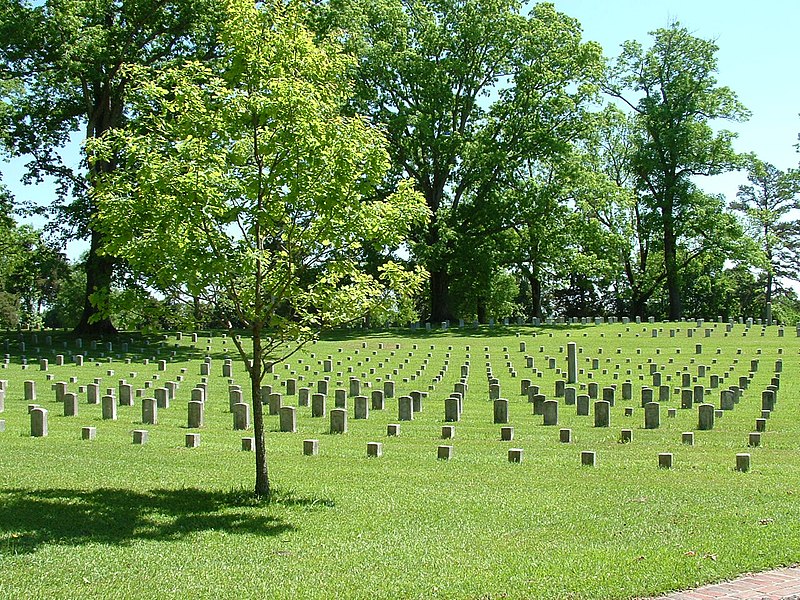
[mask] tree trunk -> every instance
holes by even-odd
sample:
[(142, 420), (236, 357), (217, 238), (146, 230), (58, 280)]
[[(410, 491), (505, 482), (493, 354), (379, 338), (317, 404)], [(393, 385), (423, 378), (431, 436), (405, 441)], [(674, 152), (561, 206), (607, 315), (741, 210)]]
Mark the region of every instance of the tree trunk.
[(479, 323), (484, 324), (488, 322), (487, 309), (485, 301), (482, 299), (478, 299), (476, 306), (476, 313), (477, 319)]
[[(110, 292), (115, 260), (112, 256), (98, 254), (102, 247), (102, 234), (90, 226), (88, 230), (90, 237), (90, 247), (86, 263), (86, 273), (87, 279), (83, 314), (74, 332), (84, 334), (94, 334), (117, 333), (109, 315), (98, 319), (94, 318), (99, 312), (96, 302), (92, 302), (89, 295), (97, 293), (107, 302)], [(98, 138), (121, 122), (124, 104), (124, 84), (120, 84), (116, 89), (107, 81), (100, 85), (96, 85), (91, 96), (93, 108), (88, 115), (86, 134), (87, 139)], [(113, 172), (114, 163), (103, 160), (90, 165), (89, 180), (90, 187), (94, 187), (98, 175)], [(96, 211), (89, 192), (90, 222)]]
[(671, 321), (677, 321), (681, 319), (682, 306), (680, 292), (680, 284), (677, 260), (677, 241), (674, 229), (673, 216), (670, 209), (664, 208), (664, 251), (665, 269), (668, 300), (668, 319)]
[(439, 269), (430, 271), (430, 285), (431, 305), (430, 322), (450, 321), (454, 320), (450, 304), (449, 285), (449, 275), (444, 269)]
[(768, 257), (769, 265), (767, 273), (767, 278), (765, 294), (765, 306), (769, 304), (772, 300), (774, 283), (774, 278), (772, 268), (772, 256), (769, 252)]
[(192, 300), (193, 302), (193, 316), (195, 324), (195, 328), (201, 328), (201, 321), (202, 317), (200, 300), (198, 296), (193, 296)]
[(641, 294), (634, 290), (632, 294), (631, 303), (631, 317), (635, 319), (637, 317), (644, 318), (647, 299)]
[(534, 275), (528, 275), (528, 281), (530, 288), (531, 298), (529, 310), (531, 322), (534, 318), (542, 319), (542, 305), (541, 307), (542, 297), (541, 280)]
[(90, 335), (115, 334), (117, 331), (108, 316), (94, 319), (100, 312), (96, 302), (92, 302), (90, 296), (98, 291), (101, 295), (110, 294), (114, 263), (114, 259), (110, 257), (97, 255), (102, 242), (100, 233), (91, 229), (90, 248), (86, 264), (86, 286), (83, 312), (80, 320), (74, 331), (78, 334)]
[(266, 454), (263, 412), (263, 405), (261, 395), (261, 355), (262, 351), (260, 330), (254, 328), (252, 341), (253, 353), (252, 358), (253, 364), (249, 372), (251, 383), (251, 391), (255, 448), (256, 476), (254, 493), (256, 497), (268, 501), (270, 500), (271, 492), (268, 474), (268, 466)]

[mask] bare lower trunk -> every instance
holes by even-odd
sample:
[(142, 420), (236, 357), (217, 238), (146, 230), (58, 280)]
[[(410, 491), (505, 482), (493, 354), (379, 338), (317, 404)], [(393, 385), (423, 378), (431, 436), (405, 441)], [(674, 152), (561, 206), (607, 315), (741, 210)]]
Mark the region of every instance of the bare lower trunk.
[(481, 299), (477, 301), (476, 310), (476, 314), (478, 322), (484, 324), (488, 322), (488, 319), (486, 303)]
[(538, 277), (532, 275), (527, 278), (530, 286), (531, 299), (529, 310), (529, 315), (532, 321), (534, 318), (542, 319), (542, 290), (541, 281)]
[(430, 274), (431, 309), (430, 322), (439, 322), (449, 320), (454, 320), (454, 318), (450, 304), (449, 285), (449, 274), (444, 270), (434, 270)]
[(765, 301), (767, 305), (772, 302), (774, 280), (773, 275), (770, 269), (767, 274), (767, 281), (766, 286)]
[(647, 299), (640, 294), (634, 291), (631, 301), (631, 317), (636, 318), (636, 317), (643, 318), (645, 317), (645, 312), (647, 301)]
[(86, 267), (86, 286), (83, 312), (80, 320), (75, 329), (75, 333), (84, 334), (113, 334), (117, 332), (109, 316), (100, 316), (100, 310), (96, 301), (92, 301), (91, 294), (99, 293), (105, 295), (110, 293), (114, 264), (114, 258), (98, 255), (102, 242), (101, 233), (91, 230), (91, 242)]
[(664, 246), (664, 253), (666, 280), (668, 299), (668, 319), (672, 321), (677, 321), (681, 319), (682, 305), (680, 291), (680, 283), (678, 266), (677, 261), (677, 241), (671, 216), (669, 215), (665, 217)]
[(256, 330), (253, 333), (252, 345), (253, 349), (253, 365), (249, 372), (251, 383), (251, 390), (255, 447), (256, 476), (254, 493), (256, 497), (268, 501), (270, 500), (271, 493), (265, 444), (263, 409), (261, 394), (261, 342), (260, 331)]

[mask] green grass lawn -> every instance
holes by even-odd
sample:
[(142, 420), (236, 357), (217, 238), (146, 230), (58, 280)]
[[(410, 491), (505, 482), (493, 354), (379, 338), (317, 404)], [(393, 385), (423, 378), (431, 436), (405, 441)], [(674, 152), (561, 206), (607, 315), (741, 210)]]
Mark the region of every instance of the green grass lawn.
[[(229, 339), (202, 335), (194, 345), (189, 335), (148, 338), (124, 335), (113, 340), (113, 351), (84, 339), (85, 366), (74, 366), (75, 340), (53, 334), (53, 346), (46, 346), (45, 333), (24, 333), (25, 351), (20, 351), (18, 334), (8, 334), (10, 361), (0, 378), (8, 381), (0, 442), (0, 598), (636, 598), (800, 561), (800, 345), (794, 331), (737, 325), (726, 335), (725, 324), (662, 324), (505, 328), (424, 333), (342, 334), (310, 346), (264, 382), (284, 391), (286, 378), (302, 378), (297, 387), (313, 387), (326, 374), (332, 378), (326, 406), (333, 409), (334, 388), (347, 388), (351, 374), (381, 390), (383, 380), (396, 369), (397, 392), (382, 411), (372, 410), (367, 420), (354, 420), (352, 399), (348, 399), (348, 433), (331, 436), (328, 418), (312, 418), (310, 407), (298, 407), (298, 433), (279, 433), (278, 416), (267, 417), (267, 447), (276, 499), (270, 506), (253, 503), (254, 454), (240, 450), (247, 432), (234, 431), (222, 366), (227, 349), (234, 360), (234, 379), (249, 397), (246, 376)], [(594, 416), (579, 416), (559, 398), (559, 426), (544, 426), (519, 386), (527, 377), (553, 400), (556, 378), (566, 377), (566, 344), (572, 340), (579, 346), (579, 384), (618, 385), (610, 428), (594, 428)], [(183, 378), (169, 409), (160, 409), (158, 425), (142, 425), (141, 396), (132, 407), (118, 406), (118, 421), (102, 420), (100, 405), (89, 404), (81, 392), (78, 417), (65, 417), (50, 385), (69, 379), (69, 392), (100, 378), (103, 392), (124, 378), (138, 390)], [(712, 431), (699, 431), (697, 409), (680, 409), (681, 372), (685, 370), (708, 388), (711, 375), (726, 376), (720, 390), (749, 374), (752, 358), (760, 364), (735, 409), (718, 418)], [(673, 389), (670, 401), (661, 405), (661, 428), (645, 430), (640, 388), (651, 384), (650, 361)], [(441, 440), (445, 403), (466, 361), (470, 363), (469, 390), (454, 440)], [(761, 448), (748, 448), (748, 437), (761, 413), (761, 392), (773, 379), (777, 359), (784, 361), (777, 406), (768, 419)], [(212, 356), (203, 429), (187, 430), (187, 405), (205, 355)], [(514, 441), (500, 441), (500, 425), (493, 423), (486, 363), (509, 401)], [(49, 410), (49, 436), (32, 438), (22, 382), (36, 380), (39, 405)], [(387, 424), (398, 423), (398, 397), (416, 390), (429, 392), (413, 421), (402, 422), (400, 437), (387, 437)], [(734, 471), (736, 453), (751, 452), (753, 468), (747, 473)], [(303, 439), (319, 439), (319, 456), (303, 456)], [(581, 450), (597, 452), (597, 467), (581, 467)], [(674, 453), (674, 469), (658, 469), (659, 452)], [(150, 441), (141, 446), (132, 444), (133, 429), (148, 429)], [(454, 445), (453, 460), (436, 460), (439, 444)], [(383, 442), (383, 457), (366, 458), (369, 441)], [(187, 432), (200, 432), (200, 447), (187, 449), (183, 439)], [(524, 449), (522, 464), (507, 462), (508, 448)], [(559, 443), (559, 428), (572, 428), (573, 443)], [(83, 426), (97, 427), (96, 440), (81, 440)], [(633, 383), (633, 400), (622, 400), (621, 383)], [(620, 429), (633, 429), (633, 443), (620, 444)], [(680, 443), (684, 431), (695, 431), (694, 447)], [(707, 401), (719, 405), (719, 389), (708, 389)], [(331, 355), (334, 372), (323, 374), (322, 361)], [(49, 370), (39, 371), (38, 357), (50, 359)], [(284, 404), (298, 405), (298, 396), (283, 396)], [(158, 371), (158, 359), (168, 359), (167, 371)], [(55, 366), (57, 353), (65, 356), (65, 366)], [(526, 368), (526, 356), (534, 357), (534, 369)], [(548, 367), (551, 356), (562, 373)], [(438, 384), (432, 381), (448, 365)]]

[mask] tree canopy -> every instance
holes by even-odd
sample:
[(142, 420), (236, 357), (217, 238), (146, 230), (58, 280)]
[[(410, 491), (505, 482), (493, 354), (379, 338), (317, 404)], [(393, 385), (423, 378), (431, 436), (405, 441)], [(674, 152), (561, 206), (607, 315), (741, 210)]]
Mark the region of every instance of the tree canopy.
[[(513, 0), (344, 0), (257, 3), (257, 18), (235, 3), (135, 0), (0, 0), (0, 145), (8, 156), (28, 158), (26, 180), (34, 184), (55, 176), (58, 198), (46, 233), (18, 225), (10, 215), (23, 204), (6, 200), (5, 239), (32, 269), (3, 288), (17, 323), (48, 323), (97, 333), (121, 327), (219, 325), (250, 328), (272, 310), (262, 328), (300, 340), (319, 327), (352, 319), (372, 325), (428, 320), (572, 317), (602, 314), (678, 318), (689, 313), (735, 316), (781, 303), (781, 316), (794, 314), (796, 299), (787, 281), (797, 280), (797, 174), (734, 151), (734, 135), (719, 125), (748, 118), (734, 91), (718, 82), (717, 44), (695, 36), (677, 22), (651, 32), (649, 42), (627, 42), (617, 57), (604, 61), (599, 45), (584, 40), (580, 24), (548, 3), (528, 4)], [(705, 193), (702, 178), (746, 167), (750, 178), (735, 200)], [(66, 238), (88, 238), (90, 250), (80, 261), (67, 265), (59, 248)], [(64, 147), (83, 141), (92, 158), (76, 165), (62, 159)], [(34, 248), (61, 257), (59, 269), (32, 273), (48, 260)], [(256, 286), (271, 298), (253, 313)], [(74, 323), (77, 288), (83, 284), (81, 319)], [(415, 204), (415, 190), (425, 199), (426, 212)]]
[(669, 319), (678, 319), (681, 315), (679, 240), (695, 217), (703, 212), (703, 194), (698, 192), (692, 177), (713, 175), (734, 169), (742, 163), (732, 147), (733, 133), (724, 130), (715, 132), (710, 121), (719, 119), (738, 120), (747, 118), (748, 112), (728, 87), (718, 85), (715, 75), (717, 70), (716, 43), (695, 37), (676, 22), (670, 26), (652, 32), (653, 44), (647, 51), (637, 41), (626, 42), (620, 55), (611, 68), (605, 86), (606, 91), (632, 109), (640, 134), (632, 160), (638, 186), (657, 217), (663, 255)]
[(430, 319), (437, 321), (454, 318), (449, 289), (459, 237), (468, 244), (502, 230), (500, 207), (495, 204), (513, 176), (516, 165), (533, 157), (545, 158), (563, 151), (579, 129), (586, 102), (594, 95), (601, 67), (599, 46), (581, 42), (580, 25), (548, 4), (537, 4), (524, 16), (522, 4), (515, 0), (426, 0), (421, 2), (337, 0), (326, 5), (323, 21), (331, 28), (341, 27), (358, 59), (354, 107), (386, 127), (395, 176), (412, 177), (434, 216), (426, 228), (416, 233), (415, 257), (430, 271)]
[(771, 164), (760, 160), (754, 156), (749, 156), (747, 162), (748, 184), (740, 186), (736, 201), (731, 203), (731, 208), (742, 213), (748, 233), (759, 246), (764, 255), (766, 276), (764, 297), (765, 309), (767, 304), (771, 303), (776, 285), (780, 286), (781, 279), (789, 279), (797, 281), (800, 277), (800, 219), (792, 217), (794, 211), (800, 209), (800, 179), (797, 172), (783, 171)]
[[(250, 376), (256, 438), (256, 495), (270, 496), (263, 430), (261, 384), (264, 374), (316, 335), (320, 329), (357, 319), (415, 288), (422, 273), (406, 270), (390, 260), (392, 251), (403, 242), (411, 226), (424, 223), (428, 208), (407, 182), (400, 182), (394, 192), (375, 194), (390, 164), (383, 135), (360, 117), (343, 114), (350, 87), (346, 74), (351, 59), (332, 41), (317, 42), (303, 25), (297, 5), (275, 2), (256, 7), (248, 0), (225, 0), (227, 16), (220, 40), (220, 59), (211, 66), (193, 62), (163, 69), (129, 68), (123, 72), (129, 83), (130, 125), (108, 131), (88, 146), (91, 162), (115, 162), (116, 168), (98, 180), (94, 198), (98, 206), (95, 224), (107, 239), (104, 251), (124, 258), (132, 269), (159, 290), (177, 291), (221, 306), (251, 333), (252, 348), (235, 341)], [(378, 277), (363, 272), (361, 247), (368, 242), (377, 242), (388, 255)]]
[(209, 0), (178, 0), (166, 3), (154, 0), (50, 0), (43, 2), (30, 2), (26, 0), (0, 0), (0, 77), (6, 84), (0, 91), (5, 110), (1, 111), (3, 133), (1, 138), (11, 156), (28, 157), (26, 182), (41, 182), (48, 176), (56, 179), (58, 202), (53, 208), (63, 238), (90, 239), (90, 249), (86, 262), (86, 288), (83, 314), (77, 330), (99, 332), (115, 330), (110, 320), (99, 315), (95, 300), (109, 296), (115, 261), (112, 255), (99, 253), (103, 240), (91, 223), (96, 211), (90, 191), (99, 172), (113, 169), (113, 162), (94, 162), (88, 169), (85, 162), (77, 167), (65, 162), (60, 151), (78, 135), (86, 140), (101, 136), (106, 130), (125, 126), (128, 80), (123, 66), (130, 64), (159, 66), (189, 57), (208, 56), (214, 49), (214, 24), (217, 19), (217, 3)]

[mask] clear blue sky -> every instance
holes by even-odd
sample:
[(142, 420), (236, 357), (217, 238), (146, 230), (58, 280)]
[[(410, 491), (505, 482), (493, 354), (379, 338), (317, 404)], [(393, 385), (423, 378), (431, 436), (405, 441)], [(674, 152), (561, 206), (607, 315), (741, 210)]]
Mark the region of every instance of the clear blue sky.
[[(715, 40), (719, 48), (719, 83), (733, 89), (753, 114), (748, 122), (723, 124), (740, 135), (734, 144), (739, 152), (751, 151), (782, 169), (798, 167), (800, 156), (794, 148), (800, 128), (800, 64), (800, 0), (763, 0), (756, 2), (737, 0), (554, 0), (558, 10), (576, 18), (582, 23), (585, 39), (599, 42), (607, 56), (614, 57), (625, 40), (637, 39), (649, 47), (649, 32), (676, 20), (699, 37)], [(37, 189), (26, 188), (19, 183), (24, 160), (2, 165), (3, 180), (19, 199), (32, 198), (47, 204), (53, 197), (51, 185), (41, 186)], [(747, 182), (742, 173), (732, 173), (697, 182), (708, 192), (725, 194), (729, 200), (734, 197), (739, 184)], [(86, 246), (79, 244), (70, 247), (70, 255), (74, 256)]]

